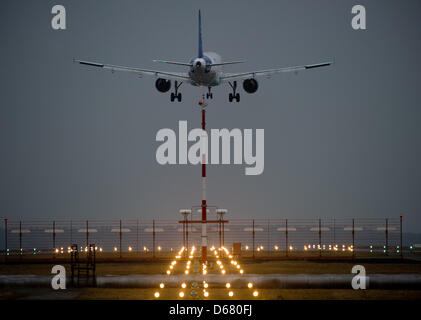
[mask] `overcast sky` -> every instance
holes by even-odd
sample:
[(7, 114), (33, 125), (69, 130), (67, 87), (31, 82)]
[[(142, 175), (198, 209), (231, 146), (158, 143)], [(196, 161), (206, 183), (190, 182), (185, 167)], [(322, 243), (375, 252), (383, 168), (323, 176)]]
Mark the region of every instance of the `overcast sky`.
[[(163, 94), (155, 90), (153, 77), (139, 78), (132, 74), (114, 73), (72, 64), (73, 57), (107, 63), (173, 71), (186, 71), (184, 67), (153, 64), (152, 59), (166, 59), (186, 62), (197, 53), (197, 10), (202, 9), (204, 49), (217, 52), (227, 61), (245, 58), (246, 64), (226, 67), (227, 73), (320, 62), (335, 58), (335, 66), (291, 74), (283, 74), (260, 80), (258, 91), (251, 96), (240, 89), (241, 103), (228, 103), (229, 86), (216, 87), (207, 115), (209, 128), (265, 129), (265, 170), (261, 176), (244, 176), (244, 165), (215, 165), (208, 168), (208, 202), (228, 209), (230, 218), (396, 217), (404, 213), (405, 231), (421, 232), (421, 195), (420, 56), (421, 32), (420, 23), (421, 1), (234, 1), (25, 1), (3, 0), (0, 14), (1, 64), (0, 87), (0, 215), (15, 219), (53, 218), (60, 219), (177, 218), (179, 209), (199, 204), (201, 199), (200, 167), (189, 165), (160, 166), (155, 160), (157, 131), (163, 127), (177, 130), (178, 120), (188, 120), (189, 129), (200, 127), (200, 111), (196, 104), (203, 90), (183, 84), (180, 90), (183, 95), (183, 103), (170, 103), (169, 93)], [(365, 5), (367, 12), (367, 31), (354, 31), (351, 26), (351, 7), (357, 3)], [(67, 31), (54, 31), (51, 27), (51, 9), (54, 4), (63, 4), (67, 11)]]

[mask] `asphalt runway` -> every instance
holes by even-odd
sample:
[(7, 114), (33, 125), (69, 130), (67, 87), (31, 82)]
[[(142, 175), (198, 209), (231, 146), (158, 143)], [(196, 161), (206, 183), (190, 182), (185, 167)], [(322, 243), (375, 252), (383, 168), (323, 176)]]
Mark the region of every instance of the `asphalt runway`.
[[(351, 282), (354, 274), (298, 274), (294, 275), (274, 274), (223, 275), (215, 275), (211, 274), (206, 276), (200, 275), (174, 275), (170, 276), (162, 275), (127, 275), (121, 276), (115, 275), (101, 276), (97, 276), (95, 287), (100, 288), (155, 288), (163, 281), (166, 287), (179, 287), (180, 283), (185, 282), (194, 282), (201, 283), (205, 280), (214, 288), (221, 288), (225, 286), (225, 283), (230, 282), (233, 288), (245, 288), (248, 282), (252, 282), (257, 287), (261, 289), (342, 289), (351, 288)], [(421, 289), (421, 274), (371, 274), (367, 276), (367, 288), (374, 289)], [(0, 288), (20, 288), (51, 287), (51, 282), (52, 276), (40, 275), (0, 275)], [(80, 281), (80, 285), (84, 286), (84, 281)], [(69, 277), (67, 283), (71, 283)]]

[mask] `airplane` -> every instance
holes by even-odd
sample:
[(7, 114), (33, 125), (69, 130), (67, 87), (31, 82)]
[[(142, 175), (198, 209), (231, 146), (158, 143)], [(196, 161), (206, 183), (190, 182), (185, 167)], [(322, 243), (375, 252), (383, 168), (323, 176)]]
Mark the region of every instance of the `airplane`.
[(206, 95), (206, 99), (213, 99), (212, 87), (218, 86), (225, 83), (229, 84), (232, 90), (228, 97), (230, 103), (234, 100), (240, 103), (240, 95), (237, 91), (237, 80), (243, 80), (243, 87), (244, 91), (250, 94), (256, 92), (259, 86), (256, 78), (263, 76), (270, 76), (274, 74), (286, 72), (294, 72), (328, 66), (334, 63), (331, 61), (321, 63), (254, 71), (237, 73), (224, 73), (221, 69), (222, 66), (236, 64), (246, 62), (244, 61), (236, 61), (222, 62), (221, 56), (213, 52), (203, 52), (202, 34), (201, 12), (199, 9), (198, 24), (198, 55), (186, 63), (173, 61), (161, 60), (153, 60), (153, 62), (188, 67), (189, 71), (184, 73), (178, 72), (171, 72), (122, 66), (79, 60), (73, 60), (83, 65), (107, 69), (113, 71), (120, 71), (131, 72), (140, 76), (147, 75), (156, 76), (155, 86), (158, 91), (163, 93), (168, 92), (171, 88), (171, 80), (174, 80), (174, 90), (169, 97), (172, 102), (178, 100), (180, 103), (182, 99), (182, 94), (178, 91), (183, 82), (199, 87), (207, 87), (208, 91)]

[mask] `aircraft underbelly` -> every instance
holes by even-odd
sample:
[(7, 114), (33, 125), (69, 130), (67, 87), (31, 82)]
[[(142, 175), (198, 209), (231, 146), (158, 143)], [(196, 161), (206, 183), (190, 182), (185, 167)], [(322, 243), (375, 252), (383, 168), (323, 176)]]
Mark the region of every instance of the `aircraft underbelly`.
[(201, 73), (197, 72), (190, 72), (190, 77), (192, 81), (192, 85), (199, 86), (215, 86), (219, 84), (219, 78), (216, 72), (215, 71), (211, 71), (206, 73), (205, 72)]

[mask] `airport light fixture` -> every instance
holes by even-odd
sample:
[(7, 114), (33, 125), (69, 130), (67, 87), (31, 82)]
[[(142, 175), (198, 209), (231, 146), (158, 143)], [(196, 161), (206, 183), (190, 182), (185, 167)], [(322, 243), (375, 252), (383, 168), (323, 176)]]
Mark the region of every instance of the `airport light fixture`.
[[(184, 248), (188, 248), (188, 216), (192, 213), (191, 209), (183, 209), (179, 210), (180, 213), (183, 217), (183, 239), (183, 250), (184, 252)], [(178, 254), (181, 255), (181, 253)]]

